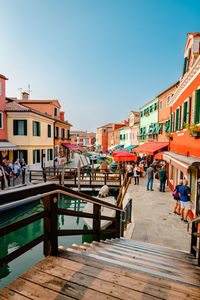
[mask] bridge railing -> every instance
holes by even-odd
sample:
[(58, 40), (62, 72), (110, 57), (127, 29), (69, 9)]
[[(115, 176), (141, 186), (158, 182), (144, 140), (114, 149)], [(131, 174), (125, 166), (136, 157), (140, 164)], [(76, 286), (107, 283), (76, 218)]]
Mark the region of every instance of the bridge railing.
[(194, 218), (196, 219), (191, 220), (192, 224), (191, 237), (191, 245), (190, 252), (192, 255), (193, 253), (195, 257), (197, 257), (198, 266), (200, 266), (200, 217)]
[[(24, 227), (36, 221), (43, 219), (44, 229), (42, 234), (36, 238), (5, 256), (5, 257), (0, 258), (0, 267), (2, 267), (40, 243), (43, 242), (43, 251), (45, 256), (50, 255), (56, 255), (58, 252), (58, 237), (61, 236), (86, 235), (91, 234), (94, 241), (100, 241), (101, 235), (104, 234), (112, 234), (113, 237), (120, 237), (121, 215), (123, 210), (114, 205), (105, 202), (101, 200), (79, 192), (74, 191), (71, 189), (55, 184), (46, 183), (35, 186), (31, 186), (19, 189), (16, 191), (4, 191), (0, 197), (1, 203), (1, 209), (4, 205), (4, 209), (8, 206), (17, 201), (22, 201), (24, 204), (30, 202), (30, 200), (41, 198), (43, 201), (43, 211), (13, 223), (0, 228), (0, 238), (16, 230)], [(65, 215), (73, 217), (81, 217), (88, 218), (93, 220), (92, 225), (93, 223), (92, 229), (64, 229), (58, 230), (58, 215)], [(61, 208), (58, 207), (59, 195), (62, 195), (72, 196), (76, 200), (83, 200), (93, 204), (93, 211), (89, 213)], [(101, 207), (105, 207), (115, 211), (115, 216), (113, 217), (101, 215)], [(109, 229), (101, 229), (101, 220), (107, 220), (113, 223), (113, 228)], [(6, 209), (3, 213), (6, 214)]]

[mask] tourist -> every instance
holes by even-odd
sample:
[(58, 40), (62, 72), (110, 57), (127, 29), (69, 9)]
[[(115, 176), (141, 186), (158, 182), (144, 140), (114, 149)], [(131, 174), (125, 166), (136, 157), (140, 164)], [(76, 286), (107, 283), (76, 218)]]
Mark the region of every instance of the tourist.
[(22, 183), (25, 184), (25, 179), (26, 165), (25, 160), (22, 158), (20, 165), (21, 165), (22, 175)]
[[(188, 185), (188, 182), (185, 178), (183, 181), (183, 185), (179, 187), (179, 195), (181, 203), (181, 220), (185, 222), (186, 223), (188, 223), (187, 219), (189, 212), (190, 208), (191, 210), (191, 205), (190, 198), (191, 194), (190, 189)], [(185, 209), (185, 213), (184, 211)]]
[(153, 191), (153, 187), (154, 173), (154, 169), (151, 163), (150, 167), (148, 167), (146, 172), (147, 174), (147, 191), (149, 191), (149, 184), (150, 186), (150, 190)]
[(136, 164), (133, 170), (135, 181), (135, 185), (138, 184), (139, 186), (139, 178), (141, 171), (138, 165), (139, 164)]
[(10, 185), (10, 179), (12, 175), (12, 170), (9, 165), (9, 163), (6, 163), (4, 167), (5, 176), (8, 184), (9, 187)]
[(175, 188), (172, 194), (174, 198), (176, 201), (176, 203), (174, 207), (174, 214), (180, 215), (181, 206), (179, 192), (179, 188), (183, 185), (183, 181), (184, 180), (180, 179), (178, 184)]
[(0, 174), (1, 188), (3, 190), (5, 186), (4, 175), (3, 167), (4, 166), (0, 165)]
[(18, 180), (19, 182), (19, 179), (21, 171), (21, 167), (19, 161), (19, 159), (17, 159), (14, 164), (13, 172), (15, 180)]
[(167, 178), (167, 172), (164, 165), (163, 167), (162, 165), (161, 169), (157, 172), (159, 174), (160, 184), (160, 192), (165, 192), (165, 186)]
[(129, 161), (126, 167), (126, 171), (128, 172), (127, 177), (127, 183), (130, 177), (131, 179), (133, 175), (133, 166)]

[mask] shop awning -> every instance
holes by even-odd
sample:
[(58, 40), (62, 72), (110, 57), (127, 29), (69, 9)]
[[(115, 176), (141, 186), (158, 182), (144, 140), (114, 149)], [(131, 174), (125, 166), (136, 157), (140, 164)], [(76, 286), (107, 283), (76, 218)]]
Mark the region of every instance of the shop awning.
[(136, 145), (131, 145), (124, 148), (129, 151), (130, 151), (136, 147), (138, 146)]
[(137, 159), (137, 155), (135, 155), (135, 154), (123, 151), (120, 151), (119, 154), (118, 154), (113, 157), (115, 161), (136, 161)]
[(175, 167), (179, 169), (183, 172), (187, 172), (190, 166), (199, 167), (200, 167), (200, 158), (199, 158), (188, 156), (181, 155), (173, 152), (167, 151), (166, 151), (163, 156), (163, 159), (170, 163)]
[(139, 146), (134, 149), (134, 152), (139, 153), (144, 153), (148, 155), (153, 155), (154, 153), (159, 151), (163, 149), (168, 147), (169, 143), (167, 142), (147, 142)]
[(118, 148), (123, 148), (125, 146), (123, 145), (118, 145), (114, 147), (117, 149)]
[(163, 156), (165, 152), (159, 152), (154, 155), (154, 159), (157, 159), (162, 160), (163, 158)]
[(101, 147), (101, 145), (96, 145), (93, 147), (97, 147), (95, 148), (100, 147)]
[(17, 146), (7, 141), (0, 141), (0, 151), (16, 150), (17, 150)]
[(78, 147), (70, 143), (62, 143), (62, 145), (70, 149), (70, 150), (77, 151), (78, 149)]

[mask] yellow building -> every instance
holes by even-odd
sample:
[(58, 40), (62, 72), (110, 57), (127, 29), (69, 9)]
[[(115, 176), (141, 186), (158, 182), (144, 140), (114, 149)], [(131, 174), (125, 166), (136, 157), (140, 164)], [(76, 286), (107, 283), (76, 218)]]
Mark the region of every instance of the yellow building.
[(15, 161), (18, 158), (24, 158), (26, 162), (30, 169), (38, 169), (42, 167), (49, 166), (53, 166), (54, 148), (54, 125), (55, 121), (52, 117), (39, 112), (24, 106), (20, 104), (13, 100), (7, 99), (6, 110), (7, 117), (8, 139), (9, 141), (17, 146), (17, 150), (13, 150), (13, 157), (9, 158)]

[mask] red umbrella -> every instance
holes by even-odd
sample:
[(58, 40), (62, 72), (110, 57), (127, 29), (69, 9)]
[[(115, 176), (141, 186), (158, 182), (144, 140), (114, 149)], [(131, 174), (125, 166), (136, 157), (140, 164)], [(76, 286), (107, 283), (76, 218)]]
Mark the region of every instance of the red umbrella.
[(158, 159), (162, 160), (163, 158), (163, 154), (166, 152), (159, 152), (154, 155), (154, 159)]
[(118, 151), (117, 151), (111, 154), (113, 155), (111, 156), (115, 157), (119, 155), (120, 154), (125, 154), (129, 152), (122, 150)]
[(122, 151), (124, 152), (114, 156), (114, 160), (117, 161), (136, 161), (137, 159), (137, 155), (136, 155), (132, 153)]

